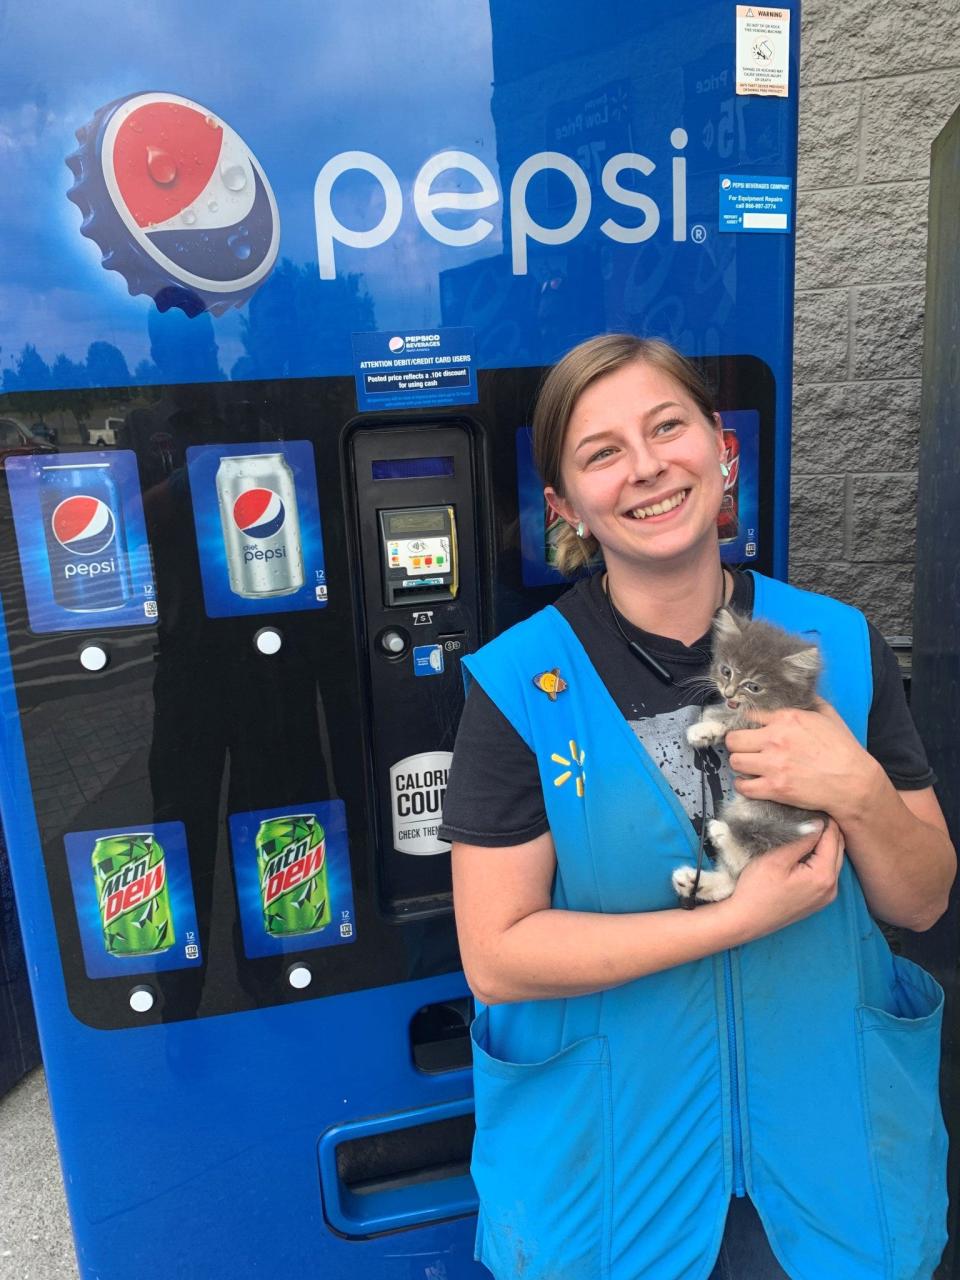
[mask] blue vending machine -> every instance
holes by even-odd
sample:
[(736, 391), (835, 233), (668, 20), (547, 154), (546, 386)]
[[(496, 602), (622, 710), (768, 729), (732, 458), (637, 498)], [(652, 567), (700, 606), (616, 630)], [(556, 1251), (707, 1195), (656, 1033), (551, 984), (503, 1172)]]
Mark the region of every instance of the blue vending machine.
[(269, 1276), (298, 1280), (455, 1280), (476, 1275), (468, 993), (460, 968), (451, 909), (449, 848), (437, 834), (462, 693), (459, 658), (561, 591), (527, 423), (544, 368), (580, 339), (610, 329), (666, 338), (701, 364), (718, 389), (731, 471), (719, 529), (727, 560), (785, 573), (799, 12), (696, 0), (601, 6), (566, 0), (257, 5), (61, 6), (41, 0), (4, 14), (5, 254), (0, 276), (4, 462), (0, 512), (0, 797), (81, 1273), (85, 1279)]

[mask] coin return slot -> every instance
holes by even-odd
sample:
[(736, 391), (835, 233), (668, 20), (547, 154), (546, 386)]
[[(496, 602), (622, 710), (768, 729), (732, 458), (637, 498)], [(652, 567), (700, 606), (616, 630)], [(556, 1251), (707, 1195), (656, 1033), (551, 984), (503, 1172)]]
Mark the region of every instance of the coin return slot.
[(469, 1029), (473, 1010), (472, 997), (467, 996), (452, 1000), (422, 1007), (410, 1022), (411, 1051), (415, 1066), (424, 1073), (433, 1074), (470, 1068), (472, 1062)]

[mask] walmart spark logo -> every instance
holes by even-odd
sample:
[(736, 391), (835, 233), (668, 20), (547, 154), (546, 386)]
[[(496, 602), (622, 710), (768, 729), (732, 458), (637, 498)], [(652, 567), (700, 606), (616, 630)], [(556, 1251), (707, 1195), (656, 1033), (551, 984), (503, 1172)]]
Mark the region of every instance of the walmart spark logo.
[(574, 776), (577, 795), (582, 798), (584, 794), (584, 776), (583, 765), (585, 757), (585, 752), (578, 749), (577, 745), (572, 739), (569, 743), (569, 757), (556, 753), (552, 753), (550, 758), (556, 764), (564, 766), (564, 770), (554, 778), (554, 785), (559, 788)]

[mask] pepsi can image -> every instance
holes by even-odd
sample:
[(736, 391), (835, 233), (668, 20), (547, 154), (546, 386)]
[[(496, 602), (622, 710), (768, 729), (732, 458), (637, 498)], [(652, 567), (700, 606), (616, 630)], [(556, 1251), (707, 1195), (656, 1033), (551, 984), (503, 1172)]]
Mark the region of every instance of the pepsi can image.
[(40, 468), (39, 493), (53, 598), (59, 607), (78, 613), (107, 611), (122, 608), (131, 596), (130, 575), (118, 489), (108, 462), (69, 465), (45, 465)]
[(292, 594), (302, 588), (305, 582), (298, 507), (292, 471), (281, 453), (223, 457), (217, 470), (216, 485), (231, 592), (243, 598), (254, 599)]

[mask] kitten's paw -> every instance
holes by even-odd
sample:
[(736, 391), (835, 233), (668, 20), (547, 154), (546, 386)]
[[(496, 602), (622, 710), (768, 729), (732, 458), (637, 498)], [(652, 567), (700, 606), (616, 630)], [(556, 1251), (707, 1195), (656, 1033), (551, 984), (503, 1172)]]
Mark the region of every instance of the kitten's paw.
[(806, 836), (822, 830), (823, 824), (813, 820), (800, 823), (797, 827), (797, 832), (799, 836)]
[(707, 823), (707, 834), (714, 845), (719, 846), (730, 833), (730, 829), (727, 823), (721, 819), (713, 818)]
[(691, 866), (684, 866), (675, 870), (672, 874), (672, 882), (674, 890), (679, 898), (684, 899), (692, 898), (696, 881), (696, 868)]
[(700, 721), (690, 726), (687, 730), (687, 738), (688, 744), (695, 748), (703, 748), (722, 740), (726, 731), (723, 726), (711, 721)]
[(674, 871), (672, 877), (673, 886), (679, 898), (685, 902), (696, 901), (702, 903), (721, 901), (733, 893), (734, 882), (728, 875), (721, 871), (702, 869), (698, 884), (695, 867), (685, 866)]

